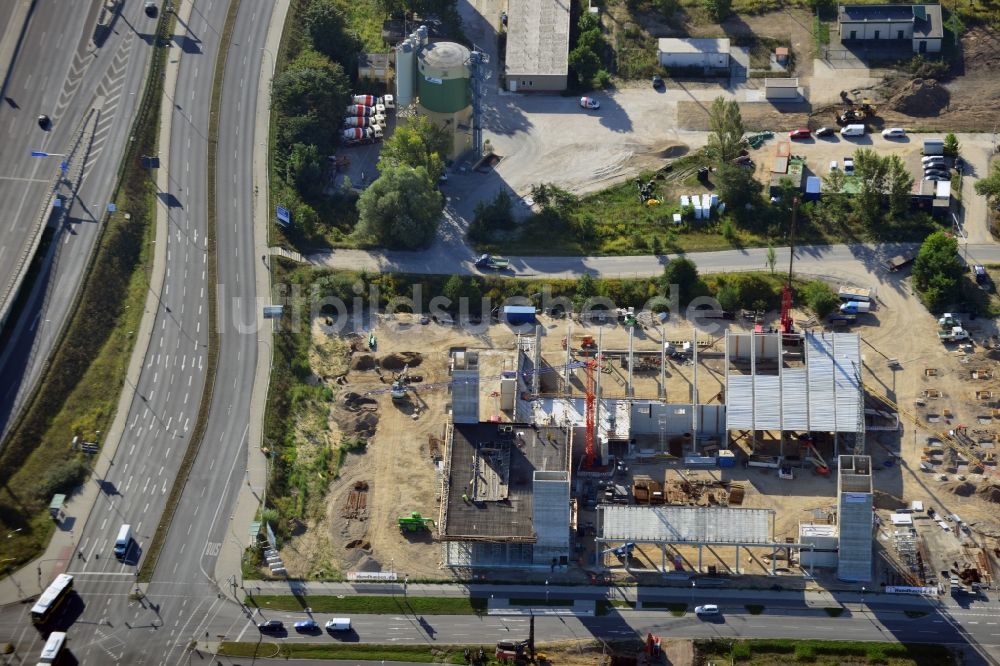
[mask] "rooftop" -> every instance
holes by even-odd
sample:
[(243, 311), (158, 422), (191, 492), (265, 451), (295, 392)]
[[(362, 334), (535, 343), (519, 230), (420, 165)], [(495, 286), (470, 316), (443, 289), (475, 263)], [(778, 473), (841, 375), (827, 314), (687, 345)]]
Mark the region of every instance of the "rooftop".
[(898, 5), (838, 5), (838, 23), (863, 22), (882, 22), (913, 23), (915, 37), (943, 38), (942, 10), (940, 4), (900, 4)]
[(508, 36), (506, 52), (506, 70), (509, 75), (566, 75), (568, 71), (568, 59), (570, 16), (570, 0), (508, 0)]
[(675, 54), (684, 53), (730, 53), (730, 40), (727, 38), (696, 38), (692, 39), (670, 38), (660, 38), (658, 41), (658, 50), (662, 53), (671, 53)]
[(599, 505), (599, 539), (607, 541), (671, 543), (756, 544), (772, 543), (771, 529), (774, 513), (772, 509), (745, 509), (718, 507), (649, 506)]
[(486, 540), (532, 542), (537, 538), (533, 522), (533, 476), (536, 471), (564, 472), (569, 470), (569, 445), (567, 433), (561, 429), (520, 424), (479, 423), (475, 424), (455, 424), (448, 450), (448, 474), (446, 496), (446, 511), (439, 531), (443, 540)]

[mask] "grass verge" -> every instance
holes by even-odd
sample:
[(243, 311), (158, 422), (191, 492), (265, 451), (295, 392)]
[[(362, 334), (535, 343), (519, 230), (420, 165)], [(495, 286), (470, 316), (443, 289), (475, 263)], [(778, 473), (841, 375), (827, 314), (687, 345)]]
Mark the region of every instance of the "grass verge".
[(206, 291), (208, 303), (208, 345), (206, 357), (206, 378), (193, 431), (179, 469), (175, 477), (163, 512), (139, 572), (138, 581), (150, 582), (164, 542), (185, 485), (201, 445), (209, 416), (218, 360), (218, 331), (216, 317), (217, 258), (215, 240), (216, 216), (216, 179), (219, 112), (226, 59), (241, 0), (232, 0), (220, 39), (220, 47), (216, 57), (209, 122), (207, 171), (206, 264)]
[(131, 139), (119, 165), (117, 185), (111, 198), (118, 210), (105, 220), (68, 321), (53, 349), (52, 356), (19, 419), (13, 423), (0, 458), (0, 531), (20, 530), (15, 538), (0, 541), (0, 556), (10, 571), (44, 551), (55, 526), (46, 508), (53, 492), (72, 492), (90, 474), (92, 461), (71, 450), (70, 441), (75, 434), (91, 442), (107, 431), (115, 415), (148, 290), (156, 200), (156, 190), (148, 171), (134, 168), (141, 154), (157, 154), (158, 121), (172, 15), (163, 15), (157, 25), (156, 39), (141, 100), (132, 126)]
[(823, 609), (829, 617), (840, 617), (843, 613), (845, 609), (842, 607), (827, 607)]
[(708, 660), (717, 659), (727, 660), (732, 656), (734, 662), (748, 662), (752, 664), (771, 665), (787, 664), (789, 658), (799, 661), (829, 664), (847, 663), (856, 664), (892, 664), (896, 666), (944, 666), (955, 663), (947, 647), (939, 645), (878, 642), (857, 642), (796, 639), (764, 639), (743, 641), (717, 640), (695, 641), (695, 648), (699, 656)]
[(688, 610), (688, 604), (680, 602), (643, 602), (642, 605), (643, 610), (667, 610), (672, 615), (676, 617), (680, 617), (686, 614)]
[[(298, 643), (285, 643), (223, 642), (218, 653), (220, 656), (260, 658), (311, 659), (373, 660), (421, 663), (437, 663), (464, 664), (463, 652), (466, 646), (445, 646), (437, 647), (386, 645), (341, 645)], [(478, 649), (479, 645), (467, 647)]]
[(636, 606), (635, 602), (619, 599), (612, 600), (598, 600), (596, 606), (596, 615), (608, 615), (615, 609), (628, 609), (635, 610)]
[(313, 613), (326, 613), (337, 612), (365, 614), (379, 614), (406, 613), (420, 615), (473, 615), (485, 613), (488, 599), (476, 597), (430, 597), (408, 596), (353, 596), (340, 598), (334, 595), (317, 595), (306, 598), (289, 595), (258, 595), (246, 597), (247, 604), (265, 609), (295, 611), (303, 610), (305, 606), (311, 607)]

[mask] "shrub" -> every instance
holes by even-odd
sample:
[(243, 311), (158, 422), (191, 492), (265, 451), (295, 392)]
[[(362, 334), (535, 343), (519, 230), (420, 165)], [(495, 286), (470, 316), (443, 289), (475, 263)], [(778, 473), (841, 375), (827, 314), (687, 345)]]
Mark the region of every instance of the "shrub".
[(69, 493), (84, 481), (89, 471), (87, 464), (82, 458), (74, 457), (67, 460), (55, 462), (43, 475), (35, 489), (36, 496), (39, 500), (47, 501), (56, 493)]

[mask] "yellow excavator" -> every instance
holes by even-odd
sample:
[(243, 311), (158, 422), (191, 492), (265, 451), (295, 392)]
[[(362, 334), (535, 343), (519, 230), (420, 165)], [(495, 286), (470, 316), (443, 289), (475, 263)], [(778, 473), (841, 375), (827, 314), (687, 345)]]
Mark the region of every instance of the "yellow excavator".
[(873, 105), (871, 98), (863, 98), (860, 104), (856, 105), (848, 99), (848, 104), (842, 113), (837, 116), (837, 120), (838, 124), (843, 125), (859, 122), (863, 122), (877, 115), (877, 107)]

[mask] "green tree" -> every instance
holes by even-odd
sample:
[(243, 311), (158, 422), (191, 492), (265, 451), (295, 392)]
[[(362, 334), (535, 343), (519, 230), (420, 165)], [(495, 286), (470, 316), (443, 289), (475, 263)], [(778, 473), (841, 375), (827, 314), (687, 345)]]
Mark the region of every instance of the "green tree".
[(335, 144), (338, 128), (341, 124), (344, 110), (350, 99), (350, 84), (341, 65), (314, 51), (307, 50), (298, 56), (287, 69), (276, 77), (272, 85), (272, 97), (274, 108), (279, 111), (281, 118), (278, 129), (278, 153), (290, 151), (292, 145), (299, 143), (316, 145), (322, 155), (329, 153)]
[(731, 13), (732, 5), (732, 0), (705, 0), (705, 6), (711, 16), (715, 22), (721, 22), (727, 18)]
[(286, 182), (293, 185), (306, 200), (315, 200), (322, 192), (322, 179), (323, 173), (322, 162), (316, 145), (293, 144), (289, 157), (286, 161)]
[(584, 46), (580, 46), (569, 52), (569, 64), (576, 77), (578, 85), (585, 88), (590, 86), (591, 83), (601, 66), (601, 62), (599, 56), (591, 49)]
[(590, 273), (584, 273), (577, 279), (574, 299), (574, 303), (579, 309), (585, 301), (597, 295), (597, 285), (595, 280)]
[(315, 145), (321, 154), (330, 154), (336, 145), (338, 140), (339, 119), (336, 124), (312, 115), (290, 116), (276, 114), (275, 145), (275, 160), (279, 170), (285, 170), (284, 162), (295, 144)]
[(864, 148), (856, 151), (854, 155), (854, 162), (855, 172), (859, 186), (859, 191), (854, 200), (855, 211), (862, 222), (869, 230), (874, 229), (882, 218), (881, 203), (886, 187), (887, 161), (878, 155), (874, 150)]
[(448, 134), (436, 126), (426, 116), (418, 116), (397, 127), (391, 136), (384, 141), (379, 158), (379, 170), (394, 166), (423, 167), (435, 183), (444, 171), (444, 156), (448, 154), (449, 142)]
[(355, 232), (359, 238), (371, 240), (388, 248), (403, 249), (413, 249), (425, 246), (433, 240), (437, 229), (443, 202), (439, 192), (423, 167), (394, 166), (383, 170), (380, 176), (360, 196), (357, 204), (359, 217)]
[(716, 294), (716, 298), (723, 310), (732, 311), (738, 308), (741, 304), (739, 290), (733, 285), (726, 284), (720, 287)]
[(452, 275), (445, 284), (442, 290), (442, 295), (451, 301), (452, 308), (457, 308), (461, 297), (465, 295), (466, 289), (466, 284), (462, 277), (458, 275)]
[(475, 242), (486, 242), (490, 237), (491, 232), (495, 229), (511, 229), (514, 225), (512, 201), (509, 195), (505, 190), (501, 190), (490, 202), (481, 201), (476, 204), (474, 216), (469, 228), (469, 238)]
[(776, 251), (773, 245), (770, 242), (767, 247), (766, 258), (766, 263), (768, 267), (771, 274), (775, 273), (774, 272), (777, 259), (776, 255)]
[(818, 317), (822, 319), (831, 314), (837, 309), (840, 300), (838, 296), (830, 287), (827, 283), (819, 280), (814, 280), (805, 285), (803, 292), (803, 298), (807, 307)]
[(356, 35), (347, 29), (347, 18), (341, 8), (338, 0), (311, 0), (308, 4), (303, 16), (303, 20), (315, 49), (342, 65), (346, 71), (352, 71), (361, 45)]
[(960, 149), (960, 143), (954, 133), (947, 133), (944, 139), (943, 150), (945, 155), (952, 157), (958, 156)]
[(711, 157), (721, 164), (727, 164), (737, 157), (742, 146), (742, 142), (745, 131), (738, 103), (734, 100), (727, 100), (720, 96), (715, 98), (709, 111), (710, 131), (706, 150)]
[(661, 294), (669, 295), (671, 285), (677, 285), (679, 290), (679, 297), (682, 304), (686, 304), (696, 297), (705, 294), (707, 290), (699, 275), (696, 265), (691, 259), (682, 256), (669, 261), (664, 267), (664, 271), (660, 279)]
[(899, 155), (892, 154), (885, 157), (886, 167), (885, 185), (889, 204), (890, 215), (893, 221), (899, 220), (909, 211), (911, 200), (911, 195), (914, 179), (909, 170)]
[(993, 168), (990, 175), (975, 182), (975, 190), (978, 195), (986, 197), (988, 203), (995, 202), (1000, 196), (1000, 161), (993, 163)]
[(727, 203), (727, 214), (730, 210), (739, 219), (746, 215), (746, 208), (748, 204), (752, 207), (759, 203), (761, 188), (760, 183), (754, 179), (752, 170), (743, 168), (732, 164), (723, 164), (718, 167), (716, 175), (720, 198)]
[(960, 279), (964, 272), (958, 253), (958, 244), (956, 239), (943, 231), (937, 231), (927, 237), (921, 246), (912, 270), (914, 285), (921, 294), (927, 307), (932, 311), (938, 311), (957, 299), (960, 291)]

